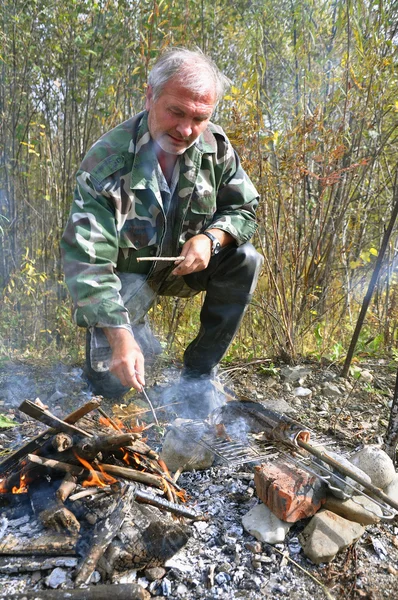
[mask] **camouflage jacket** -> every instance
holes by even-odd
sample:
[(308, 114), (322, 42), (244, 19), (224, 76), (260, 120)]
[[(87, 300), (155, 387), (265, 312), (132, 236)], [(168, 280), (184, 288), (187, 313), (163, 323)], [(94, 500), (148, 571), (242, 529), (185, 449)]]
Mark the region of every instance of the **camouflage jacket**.
[[(74, 302), (74, 321), (82, 327), (101, 326), (121, 326), (129, 323), (129, 315), (120, 294), (121, 285), (118, 272), (139, 273), (142, 262), (137, 263), (136, 257), (161, 255), (166, 221), (156, 172), (157, 162), (147, 124), (147, 112), (142, 112), (121, 124), (101, 137), (91, 148), (85, 157), (77, 174), (77, 183), (71, 213), (61, 243), (66, 281)], [(249, 240), (256, 229), (255, 210), (258, 203), (258, 194), (241, 166), (236, 154), (222, 129), (210, 122), (208, 127), (193, 146), (186, 150), (181, 161), (178, 194), (182, 209), (178, 232), (179, 248), (175, 248), (176, 254), (189, 238), (209, 228), (218, 228), (231, 234), (239, 245)]]

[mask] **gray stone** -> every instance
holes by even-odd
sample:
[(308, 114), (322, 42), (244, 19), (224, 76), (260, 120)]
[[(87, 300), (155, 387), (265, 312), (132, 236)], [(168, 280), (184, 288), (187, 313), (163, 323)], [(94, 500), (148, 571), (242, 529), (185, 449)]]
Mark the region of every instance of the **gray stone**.
[(339, 387), (331, 382), (327, 382), (322, 385), (322, 395), (328, 398), (336, 398), (341, 397), (342, 393)]
[[(364, 488), (354, 480), (344, 475), (337, 469), (333, 469), (332, 467), (328, 467), (327, 463), (323, 463), (320, 459), (316, 459), (317, 464), (323, 464), (334, 472), (336, 476), (331, 476), (329, 481), (333, 489), (330, 489), (331, 493), (338, 498), (345, 499), (352, 496), (354, 492), (351, 486), (355, 486), (356, 489), (361, 490)], [(344, 467), (348, 468), (359, 477), (366, 481), (367, 483), (371, 483), (371, 477), (368, 475), (358, 467), (352, 464), (348, 459), (341, 455), (321, 446), (320, 445), (317, 449), (324, 452), (329, 457), (340, 463)]]
[(242, 519), (242, 525), (246, 531), (260, 541), (272, 544), (283, 542), (292, 524), (284, 522), (274, 515), (266, 505), (261, 503), (251, 509)]
[(185, 429), (184, 425), (189, 425), (190, 421), (183, 419), (176, 419), (167, 433), (164, 440), (161, 455), (162, 460), (165, 462), (170, 471), (174, 472), (180, 469), (187, 471), (205, 469), (209, 468), (214, 462), (214, 454), (209, 450), (198, 443), (205, 430), (204, 427), (190, 428)]
[(398, 474), (396, 473), (394, 477), (390, 483), (384, 488), (384, 492), (394, 501), (398, 503)]
[(332, 561), (338, 552), (344, 550), (353, 543), (359, 539), (365, 530), (362, 525), (347, 520), (328, 510), (321, 510), (312, 518), (310, 522), (298, 537), (303, 549), (305, 555), (315, 564), (326, 563)]
[(280, 373), (283, 380), (289, 383), (295, 382), (307, 376), (311, 373), (311, 370), (302, 366), (298, 365), (294, 367), (289, 367), (287, 366), (282, 368)]
[(380, 521), (380, 518), (383, 514), (381, 507), (365, 496), (355, 496), (352, 498), (345, 500), (341, 500), (335, 497), (329, 496), (326, 501), (323, 508), (349, 520), (364, 525), (374, 524)]
[(350, 462), (369, 475), (374, 486), (385, 489), (392, 481), (396, 474), (393, 462), (387, 453), (386, 453), (377, 446), (365, 446), (364, 448), (350, 457)]
[(46, 577), (44, 581), (46, 586), (51, 588), (56, 589), (66, 582), (67, 578), (67, 571), (59, 567), (57, 567)]
[(146, 569), (145, 568), (144, 574), (147, 579), (152, 582), (153, 581), (159, 580), (163, 578), (164, 577), (166, 573), (166, 569), (165, 569), (161, 567), (151, 567)]
[(296, 388), (293, 391), (294, 396), (300, 398), (311, 398), (312, 394), (312, 390), (300, 386)]
[(280, 398), (272, 399), (274, 398), (267, 398), (261, 402), (262, 406), (271, 410), (286, 414), (290, 413), (294, 413), (296, 412), (284, 399)]

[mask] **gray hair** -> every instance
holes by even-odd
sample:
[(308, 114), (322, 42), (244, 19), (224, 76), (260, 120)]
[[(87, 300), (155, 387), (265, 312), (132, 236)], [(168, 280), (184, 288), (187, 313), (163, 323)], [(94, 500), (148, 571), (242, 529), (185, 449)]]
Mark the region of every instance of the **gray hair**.
[(230, 80), (225, 76), (221, 72), (213, 61), (199, 50), (192, 51), (185, 48), (170, 48), (157, 60), (148, 77), (148, 84), (151, 85), (154, 101), (160, 96), (164, 86), (171, 79), (175, 77), (184, 87), (196, 94), (200, 94), (209, 89), (209, 84), (214, 87), (217, 102), (222, 98), (230, 84)]

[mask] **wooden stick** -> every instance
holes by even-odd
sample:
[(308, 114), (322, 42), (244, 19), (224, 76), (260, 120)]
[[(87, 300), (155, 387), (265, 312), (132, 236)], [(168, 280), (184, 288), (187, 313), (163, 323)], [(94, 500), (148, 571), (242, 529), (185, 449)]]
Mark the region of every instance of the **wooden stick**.
[(66, 473), (56, 493), (56, 497), (59, 501), (64, 502), (68, 499), (69, 496), (73, 493), (76, 488), (77, 484), (77, 478), (74, 474), (70, 473)]
[(140, 257), (136, 258), (137, 262), (149, 261), (153, 261), (152, 262), (156, 261), (167, 262), (165, 261), (174, 262), (172, 261), (179, 262), (185, 260), (185, 256), (169, 257), (162, 256), (158, 257)]
[(17, 537), (10, 534), (0, 540), (0, 555), (34, 555), (38, 554), (51, 555), (75, 555), (76, 545), (78, 538), (77, 534), (70, 536), (64, 534), (66, 533), (57, 533), (53, 532), (41, 534), (38, 538), (26, 536), (22, 538)]
[(138, 584), (134, 583), (129, 584), (107, 585), (98, 585), (87, 588), (71, 589), (61, 589), (32, 591), (15, 594), (0, 595), (0, 600), (94, 600), (108, 600), (112, 597), (112, 600), (151, 600), (151, 594)]
[(75, 434), (86, 437), (93, 437), (91, 434), (74, 425), (65, 422), (54, 415), (50, 411), (43, 409), (31, 401), (24, 401), (18, 409), (35, 419), (51, 427), (72, 435)]
[(56, 470), (63, 471), (71, 474), (77, 476), (82, 475), (85, 471), (90, 472), (84, 468), (84, 467), (63, 462), (52, 459), (47, 459), (43, 457), (32, 454), (28, 454), (26, 458), (31, 463)]
[(93, 456), (94, 458), (98, 453), (98, 452), (121, 448), (135, 443), (136, 437), (136, 433), (123, 433), (119, 434), (115, 434), (103, 436), (99, 436), (90, 441), (84, 440), (79, 446), (84, 454)]
[[(38, 449), (42, 447), (44, 443), (48, 440), (56, 433), (57, 429), (50, 429), (38, 435), (6, 458), (0, 463), (0, 474), (5, 473), (13, 468), (17, 464), (19, 460)], [(65, 417), (64, 422), (71, 424), (75, 423), (81, 418), (96, 408), (100, 406), (100, 401), (97, 397), (93, 399), (75, 411), (74, 411)]]
[(0, 557), (0, 573), (10, 574), (15, 573), (24, 573), (33, 571), (50, 570), (56, 567), (63, 567), (76, 568), (78, 560), (76, 557), (68, 556), (63, 557), (54, 556), (56, 557), (42, 556), (39, 558), (28, 556), (19, 556), (15, 557)]
[(107, 473), (125, 478), (125, 479), (139, 482), (156, 487), (163, 490), (163, 486), (161, 478), (155, 475), (149, 473), (137, 471), (133, 469), (124, 467), (120, 467), (115, 465), (105, 464), (99, 464), (100, 467)]
[(126, 513), (130, 505), (134, 501), (135, 486), (128, 486), (124, 495), (119, 500), (117, 505), (110, 515), (110, 516), (102, 520), (97, 524), (90, 549), (84, 560), (78, 570), (75, 580), (75, 587), (89, 583), (90, 578), (95, 569), (98, 562), (103, 555), (122, 525), (126, 518)]
[(73, 438), (68, 434), (61, 432), (53, 436), (51, 443), (54, 449), (58, 452), (63, 452), (73, 446)]
[(184, 517), (191, 520), (202, 521), (208, 521), (209, 517), (204, 515), (198, 514), (193, 510), (186, 507), (169, 501), (163, 498), (160, 498), (147, 493), (140, 490), (136, 490), (135, 495), (136, 501), (140, 503), (147, 504), (160, 508), (172, 513), (178, 516)]

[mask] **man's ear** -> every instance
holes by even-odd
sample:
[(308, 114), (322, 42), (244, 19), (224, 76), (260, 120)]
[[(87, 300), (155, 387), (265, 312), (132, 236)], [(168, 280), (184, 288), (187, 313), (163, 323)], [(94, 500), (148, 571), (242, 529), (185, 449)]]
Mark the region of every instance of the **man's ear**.
[(145, 107), (148, 112), (152, 104), (153, 99), (153, 95), (152, 88), (149, 84), (146, 91)]

